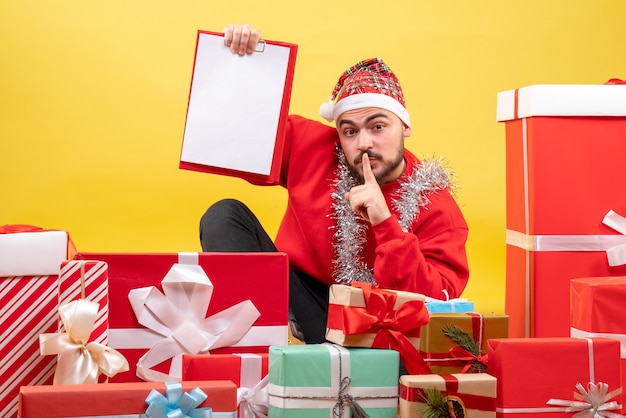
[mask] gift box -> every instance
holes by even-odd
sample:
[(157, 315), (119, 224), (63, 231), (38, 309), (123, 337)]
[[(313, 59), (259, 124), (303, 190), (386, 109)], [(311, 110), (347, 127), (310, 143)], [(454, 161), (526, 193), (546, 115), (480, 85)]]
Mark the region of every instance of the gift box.
[(187, 414), (173, 413), (178, 409), (184, 412), (189, 410), (199, 413), (206, 408), (211, 408), (214, 414), (192, 416), (209, 416), (213, 418), (236, 418), (236, 387), (231, 381), (190, 381), (181, 383), (141, 382), (27, 387), (21, 387), (19, 398), (19, 418), (111, 417), (116, 416), (144, 418), (148, 408), (154, 412), (151, 416), (171, 416), (164, 414), (155, 414), (159, 411), (172, 412), (172, 416), (191, 416)]
[(365, 283), (355, 282), (351, 286), (341, 285), (331, 285), (329, 292), (329, 306), (326, 335), (326, 340), (343, 346), (378, 348), (393, 348), (399, 352), (403, 363), (410, 374), (431, 373), (418, 350), (420, 343), (420, 330), (422, 325), (428, 323), (429, 316), (424, 304), (425, 295), (401, 291), (382, 290)]
[[(441, 374), (483, 372), (487, 371), (488, 361), (487, 356), (488, 350), (487, 341), (491, 338), (508, 338), (508, 316), (504, 314), (493, 314), (467, 313), (463, 314), (454, 313), (450, 314), (431, 314), (429, 323), (421, 328), (420, 352), (433, 373)], [(460, 343), (462, 337), (466, 337), (470, 343), (472, 347), (466, 347), (467, 344)]]
[[(497, 378), (497, 396), (496, 407), (497, 417), (522, 418), (532, 413), (534, 417), (572, 417), (572, 412), (587, 411), (593, 415), (592, 409), (597, 407), (601, 411), (619, 413), (621, 405), (620, 341), (603, 338), (571, 338), (567, 337), (543, 338), (528, 338), (492, 339), (488, 341), (489, 351), (489, 373)], [(566, 412), (567, 407), (577, 407), (581, 409), (572, 409)]]
[(626, 243), (623, 229), (619, 232), (602, 221), (610, 213), (626, 215), (626, 200), (621, 192), (626, 174), (626, 166), (622, 160), (626, 130), (626, 89), (618, 85), (536, 85), (498, 93), (497, 120), (505, 123), (506, 141), (506, 284), (505, 311), (510, 317), (510, 337), (569, 337), (569, 279), (583, 277), (626, 275), (626, 266), (609, 263), (606, 252), (615, 246)]
[(438, 300), (431, 298), (427, 297), (425, 300), (425, 305), (427, 309), (430, 314), (441, 313), (465, 313), (474, 311), (474, 302), (468, 300), (464, 298), (459, 298), (447, 300)]
[[(622, 379), (626, 378), (626, 324), (624, 320), (626, 316), (626, 277), (595, 277), (574, 279), (570, 281), (571, 297), (571, 337), (601, 337), (619, 340), (621, 345), (621, 361)], [(626, 408), (621, 412), (626, 413)]]
[[(98, 260), (106, 262), (109, 268), (109, 346), (121, 352), (130, 363), (130, 372), (119, 374), (108, 380), (114, 382), (179, 379), (182, 373), (182, 354), (205, 354), (207, 346), (212, 354), (224, 353), (267, 352), (270, 345), (286, 344), (288, 332), (288, 262), (286, 253), (78, 253), (76, 259)], [(243, 324), (236, 324), (240, 311), (242, 307), (247, 315)], [(153, 302), (163, 310), (158, 313), (148, 306)], [(205, 317), (215, 318), (214, 325), (209, 324)], [(250, 307), (255, 313), (256, 317), (249, 319)], [(167, 281), (167, 290), (162, 284)]]
[(37, 276), (54, 274), (58, 275), (60, 263), (68, 258), (68, 252), (73, 245), (70, 240), (67, 232), (58, 230), (45, 230), (39, 227), (27, 225), (5, 225), (0, 227), (0, 277), (19, 276)]
[[(474, 418), (495, 418), (496, 390), (496, 378), (486, 373), (474, 373), (472, 374), (458, 374), (404, 375), (400, 377), (400, 389), (399, 412), (400, 418), (416, 418), (424, 416), (431, 416), (428, 411), (443, 411), (447, 412), (450, 407), (455, 411), (457, 417)], [(458, 413), (459, 409), (463, 413)]]
[(398, 390), (399, 354), (394, 350), (359, 348), (346, 348), (335, 344), (326, 343), (312, 345), (276, 346), (270, 347), (269, 360), (269, 416), (277, 418), (315, 417), (326, 418), (333, 416), (347, 418), (362, 408), (371, 418), (396, 418), (398, 410)]
[(57, 332), (58, 302), (58, 278), (61, 262), (68, 257), (69, 238), (66, 231), (45, 231), (40, 228), (23, 225), (6, 225), (0, 228), (0, 356), (3, 360), (0, 369), (0, 417), (15, 417), (17, 413), (19, 387), (23, 385), (33, 385), (52, 384), (57, 358), (53, 356), (44, 357), (39, 354), (39, 333)]
[(243, 418), (251, 418), (267, 416), (268, 402), (267, 396), (268, 372), (268, 353), (255, 354), (251, 353), (231, 354), (189, 355), (183, 355), (183, 371), (182, 376), (183, 380), (232, 380), (237, 387), (238, 417)]

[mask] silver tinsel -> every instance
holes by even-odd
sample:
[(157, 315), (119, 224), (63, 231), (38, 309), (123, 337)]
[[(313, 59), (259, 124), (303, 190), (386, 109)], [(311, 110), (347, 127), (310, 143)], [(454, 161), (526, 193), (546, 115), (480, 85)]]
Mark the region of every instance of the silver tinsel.
[[(358, 184), (349, 171), (345, 156), (339, 146), (337, 150), (338, 166), (331, 196), (333, 213), (332, 217), (336, 222), (333, 246), (335, 251), (335, 258), (333, 262), (335, 269), (334, 274), (336, 283), (348, 284), (354, 280), (364, 282), (376, 284), (373, 271), (364, 261), (361, 254), (366, 238), (366, 234), (369, 224), (355, 214), (344, 196), (350, 189)], [(412, 224), (419, 216), (420, 208), (425, 207), (431, 202), (426, 195), (444, 189), (452, 190), (451, 174), (443, 168), (441, 159), (436, 161), (424, 160), (405, 181), (400, 181), (400, 191), (392, 200), (393, 209), (399, 216), (400, 226), (404, 232), (408, 232)]]

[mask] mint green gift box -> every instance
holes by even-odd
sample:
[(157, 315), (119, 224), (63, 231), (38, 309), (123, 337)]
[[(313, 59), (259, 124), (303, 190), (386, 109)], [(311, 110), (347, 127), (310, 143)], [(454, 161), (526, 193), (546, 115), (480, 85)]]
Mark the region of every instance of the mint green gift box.
[(346, 347), (328, 343), (321, 344), (270, 346), (269, 357), (269, 418), (348, 418), (354, 416), (351, 409), (361, 407), (372, 418), (397, 418), (398, 409), (399, 354), (396, 350)]

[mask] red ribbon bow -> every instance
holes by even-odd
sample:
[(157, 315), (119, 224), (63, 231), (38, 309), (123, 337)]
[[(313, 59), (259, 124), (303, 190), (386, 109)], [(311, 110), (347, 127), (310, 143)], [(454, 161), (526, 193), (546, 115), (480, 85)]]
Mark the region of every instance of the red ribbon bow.
[(475, 355), (468, 350), (459, 346), (455, 346), (449, 349), (450, 355), (456, 359), (466, 362), (460, 373), (466, 373), (470, 369), (474, 362), (478, 362), (482, 364), (486, 367), (488, 366), (488, 354), (483, 354)]
[(352, 286), (362, 289), (365, 302), (365, 308), (358, 308), (352, 307), (343, 310), (344, 331), (345, 335), (368, 333), (377, 333), (371, 348), (392, 348), (399, 352), (403, 363), (409, 374), (431, 374), (430, 369), (417, 349), (408, 338), (406, 334), (414, 334), (418, 336), (422, 326), (428, 323), (430, 318), (423, 301), (417, 300), (405, 302), (396, 309), (394, 307), (397, 297), (397, 293), (372, 287), (371, 283), (353, 282)]

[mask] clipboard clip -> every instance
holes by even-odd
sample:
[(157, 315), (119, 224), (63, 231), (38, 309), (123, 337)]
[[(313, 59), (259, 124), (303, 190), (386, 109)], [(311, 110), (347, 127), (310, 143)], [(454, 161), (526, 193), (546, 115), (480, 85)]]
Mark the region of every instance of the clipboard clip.
[(255, 48), (255, 52), (264, 52), (266, 44), (265, 40), (261, 39), (262, 40), (259, 40)]

